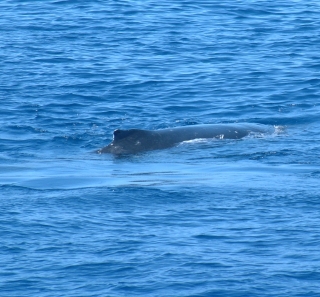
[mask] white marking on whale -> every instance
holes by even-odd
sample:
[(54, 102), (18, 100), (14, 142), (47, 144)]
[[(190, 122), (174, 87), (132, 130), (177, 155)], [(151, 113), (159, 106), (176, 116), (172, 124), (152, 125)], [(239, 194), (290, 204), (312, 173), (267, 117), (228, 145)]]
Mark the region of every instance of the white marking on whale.
[(146, 151), (170, 148), (184, 141), (188, 141), (196, 139), (240, 139), (252, 133), (258, 133), (265, 134), (275, 132), (275, 127), (266, 125), (246, 123), (238, 123), (234, 124), (216, 124), (194, 125), (156, 130), (142, 130), (138, 129), (120, 130), (115, 130), (113, 134), (113, 141), (107, 146), (99, 150), (98, 153), (109, 153), (117, 155), (124, 154), (133, 154)]

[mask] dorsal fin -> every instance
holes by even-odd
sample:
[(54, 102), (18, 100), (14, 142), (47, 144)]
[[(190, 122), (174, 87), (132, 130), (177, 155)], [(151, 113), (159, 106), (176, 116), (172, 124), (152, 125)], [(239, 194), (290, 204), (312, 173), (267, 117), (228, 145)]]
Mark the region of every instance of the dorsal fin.
[(139, 131), (139, 132), (144, 130), (137, 129), (123, 130), (118, 129), (113, 132), (113, 138), (114, 140), (118, 140), (131, 136), (135, 133)]

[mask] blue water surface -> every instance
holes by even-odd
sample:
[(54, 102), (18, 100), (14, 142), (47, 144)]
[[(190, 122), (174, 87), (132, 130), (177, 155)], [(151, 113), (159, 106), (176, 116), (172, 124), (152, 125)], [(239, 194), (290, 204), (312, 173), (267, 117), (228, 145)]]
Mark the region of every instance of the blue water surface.
[[(318, 1), (174, 1), (86, 1), (68, 0), (28, 1), (2, 0), (0, 4), (0, 238), (0, 297), (35, 296), (237, 296), (320, 296), (320, 211), (320, 132), (320, 5)], [(173, 148), (120, 157), (95, 152), (112, 141), (112, 131), (119, 128), (157, 129), (198, 124), (231, 123), (238, 122), (260, 123), (275, 127), (275, 134), (251, 136), (238, 140), (198, 140), (182, 143)]]

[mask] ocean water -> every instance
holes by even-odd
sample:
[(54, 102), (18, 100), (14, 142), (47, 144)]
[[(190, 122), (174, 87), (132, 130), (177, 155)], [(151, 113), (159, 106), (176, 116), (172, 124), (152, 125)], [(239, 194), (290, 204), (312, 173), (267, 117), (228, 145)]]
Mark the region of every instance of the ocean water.
[[(1, 0), (0, 5), (0, 239), (0, 296), (198, 296), (320, 296), (320, 213), (320, 157), (320, 5), (318, 1), (188, 1), (131, 1), (67, 0), (29, 1)], [(183, 143), (173, 148), (120, 157), (94, 152), (112, 141), (113, 130), (121, 128), (157, 129), (190, 125), (235, 122), (257, 123), (275, 126), (277, 131), (271, 135), (250, 136), (240, 140), (197, 140)]]

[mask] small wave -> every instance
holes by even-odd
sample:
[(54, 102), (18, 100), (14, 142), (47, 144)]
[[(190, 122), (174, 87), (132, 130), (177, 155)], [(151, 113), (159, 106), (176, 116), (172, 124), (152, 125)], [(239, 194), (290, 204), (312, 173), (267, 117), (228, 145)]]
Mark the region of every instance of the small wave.
[(279, 135), (284, 133), (286, 129), (286, 126), (274, 125), (274, 130), (271, 134), (270, 132), (272, 131), (262, 132), (254, 132), (254, 131), (249, 133), (245, 138), (262, 138), (271, 137), (275, 137)]
[(273, 127), (275, 128), (275, 132), (274, 133), (278, 135), (279, 134), (281, 134), (285, 132), (286, 130), (286, 126), (276, 125)]

